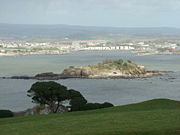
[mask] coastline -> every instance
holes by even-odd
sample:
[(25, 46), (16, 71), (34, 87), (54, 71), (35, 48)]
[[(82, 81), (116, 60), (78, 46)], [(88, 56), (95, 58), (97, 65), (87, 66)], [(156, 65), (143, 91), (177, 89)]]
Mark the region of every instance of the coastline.
[[(62, 55), (71, 53), (79, 51), (88, 51), (86, 50), (75, 50), (71, 51), (63, 52), (53, 53), (55, 52), (49, 53), (0, 53), (0, 57), (3, 56), (8, 56), (6, 57), (11, 56), (24, 56), (39, 55)], [(176, 52), (137, 52), (139, 51), (135, 52), (135, 55), (138, 56), (142, 56), (157, 55), (180, 55), (180, 51)], [(99, 50), (102, 51), (107, 51), (107, 50)], [(96, 51), (98, 50), (94, 50), (92, 51)], [(112, 51), (113, 50), (109, 50), (108, 51)]]
[(37, 55), (62, 55), (74, 52), (75, 51), (68, 51), (68, 52), (54, 53), (27, 53), (29, 54), (23, 53), (10, 53), (6, 54), (4, 53), (0, 53), (0, 57), (3, 56), (24, 56)]
[(139, 52), (138, 51), (137, 56), (143, 56), (156, 55), (180, 55), (180, 52)]

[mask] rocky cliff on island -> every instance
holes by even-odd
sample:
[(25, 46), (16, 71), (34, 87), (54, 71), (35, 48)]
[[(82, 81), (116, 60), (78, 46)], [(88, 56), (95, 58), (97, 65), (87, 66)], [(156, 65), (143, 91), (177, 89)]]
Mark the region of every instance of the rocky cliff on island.
[[(106, 60), (96, 65), (82, 66), (71, 66), (63, 71), (61, 74), (55, 74), (52, 72), (38, 74), (34, 76), (14, 76), (7, 79), (28, 79), (47, 80), (56, 80), (60, 79), (77, 78), (96, 79), (105, 79), (109, 78), (116, 79), (122, 78), (126, 79), (141, 78), (146, 78), (151, 77), (157, 75), (163, 75), (167, 72), (156, 71), (152, 71), (148, 70), (143, 66), (138, 65), (128, 60), (129, 61), (124, 61), (121, 59), (117, 60)], [(6, 77), (3, 78), (6, 79)]]

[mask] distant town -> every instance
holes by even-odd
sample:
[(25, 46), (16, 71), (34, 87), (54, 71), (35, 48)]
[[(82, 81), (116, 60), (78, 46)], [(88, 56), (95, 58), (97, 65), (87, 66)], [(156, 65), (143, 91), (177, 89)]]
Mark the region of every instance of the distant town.
[(136, 52), (139, 56), (145, 55), (160, 54), (180, 54), (180, 41), (178, 40), (146, 40), (132, 40), (128, 41), (108, 40), (75, 40), (63, 39), (65, 40), (61, 40), (54, 42), (31, 42), (19, 40), (0, 40), (0, 56), (10, 56), (27, 55), (31, 55), (50, 54), (54, 54), (59, 55), (73, 52), (78, 51), (83, 51), (87, 50), (96, 51), (96, 50), (101, 51), (107, 50), (112, 51), (110, 50), (125, 51), (132, 51)]

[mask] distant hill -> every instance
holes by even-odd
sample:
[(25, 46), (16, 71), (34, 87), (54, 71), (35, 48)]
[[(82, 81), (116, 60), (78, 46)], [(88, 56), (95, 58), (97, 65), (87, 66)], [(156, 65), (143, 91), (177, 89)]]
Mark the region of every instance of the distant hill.
[(0, 24), (0, 39), (20, 39), (18, 40), (37, 38), (55, 38), (62, 39), (68, 37), (66, 38), (75, 39), (92, 39), (98, 37), (109, 36), (115, 34), (129, 35), (136, 36), (175, 36), (180, 35), (180, 29), (178, 28), (161, 27), (141, 28), (130, 28), (110, 27), (103, 27), (87, 26), (83, 26), (63, 25), (40, 25), (10, 24)]

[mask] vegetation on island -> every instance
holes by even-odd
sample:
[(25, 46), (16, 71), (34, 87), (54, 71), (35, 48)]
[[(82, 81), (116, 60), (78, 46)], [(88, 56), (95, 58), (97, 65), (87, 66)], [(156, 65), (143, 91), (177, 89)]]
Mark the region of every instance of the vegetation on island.
[(54, 114), (38, 116), (19, 117), (4, 119), (0, 119), (0, 126), (1, 132), (0, 134), (5, 135), (41, 135), (39, 134), (46, 135), (55, 135), (59, 134), (66, 135), (180, 135), (180, 101), (176, 101), (165, 99), (155, 99), (157, 100), (152, 100), (140, 103), (122, 106), (113, 107), (109, 108), (87, 111), (73, 112), (61, 114)]
[(119, 59), (117, 60), (106, 60), (101, 63), (98, 64), (93, 66), (89, 66), (89, 67), (94, 68), (96, 68), (100, 70), (102, 69), (103, 71), (103, 69), (114, 70), (121, 70), (119, 71), (128, 70), (134, 69), (139, 67), (138, 65), (129, 60), (127, 61), (122, 60), (124, 59)]

